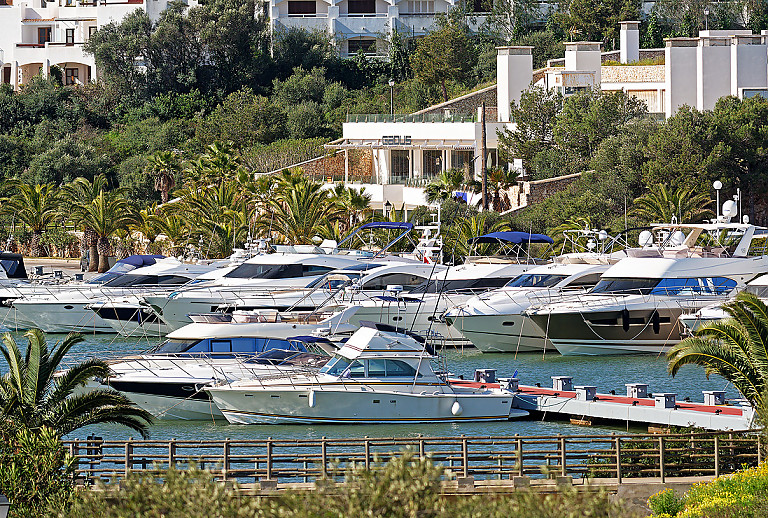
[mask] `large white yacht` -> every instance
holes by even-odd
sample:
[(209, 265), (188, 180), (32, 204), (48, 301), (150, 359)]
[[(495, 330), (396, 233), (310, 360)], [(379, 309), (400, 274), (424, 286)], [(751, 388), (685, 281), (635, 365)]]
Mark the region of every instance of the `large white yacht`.
[(201, 275), (228, 263), (198, 264), (184, 263), (174, 258), (154, 258), (154, 264), (140, 267), (113, 277), (99, 285), (70, 285), (63, 289), (48, 290), (43, 293), (21, 297), (11, 302), (18, 319), (29, 327), (33, 326), (50, 333), (65, 332), (113, 332), (112, 327), (95, 313), (88, 308), (89, 304), (102, 299), (132, 295), (165, 289), (167, 291), (190, 282)]
[(433, 355), (428, 352), (421, 338), (398, 332), (391, 327), (366, 322), (317, 373), (298, 373), (219, 384), (205, 389), (228, 421), (235, 424), (274, 423), (339, 423), (350, 424), (496, 421), (525, 416), (527, 412), (512, 408), (514, 393), (502, 388), (493, 388), (485, 384), (453, 386), (433, 370)]
[(224, 315), (219, 314), (197, 315), (193, 323), (169, 334), (166, 341), (154, 349), (142, 354), (126, 356), (109, 362), (112, 373), (107, 380), (100, 380), (91, 386), (108, 386), (122, 392), (135, 403), (160, 419), (180, 419), (185, 420), (218, 419), (223, 417), (201, 388), (215, 381), (230, 381), (261, 376), (281, 374), (298, 369), (317, 369), (324, 364), (337, 348), (334, 341), (345, 334), (348, 336), (355, 330), (345, 322), (351, 309), (327, 312), (308, 314), (280, 314), (268, 310)]
[(501, 242), (506, 246), (512, 245), (516, 250), (513, 255), (506, 254), (502, 257), (474, 257), (468, 262), (434, 274), (430, 280), (408, 291), (392, 291), (386, 295), (360, 302), (360, 309), (351, 317), (350, 322), (372, 321), (399, 327), (426, 337), (430, 344), (442, 346), (472, 345), (462, 334), (448, 326), (443, 318), (443, 314), (447, 309), (464, 303), (471, 298), (486, 291), (504, 286), (512, 279), (541, 263), (527, 255), (527, 244), (550, 244), (554, 241), (547, 236), (522, 232), (496, 232), (469, 239), (472, 244), (494, 244)]
[[(381, 222), (362, 225), (340, 243), (325, 241), (320, 246), (308, 245), (274, 245), (276, 252), (255, 257), (216, 280), (199, 284), (167, 294), (148, 294), (142, 298), (166, 325), (168, 330), (175, 330), (190, 322), (189, 314), (211, 312), (254, 295), (265, 301), (269, 291), (302, 289), (307, 287), (322, 276), (334, 270), (347, 268), (365, 264), (384, 264), (392, 262), (402, 262), (421, 263), (426, 259), (408, 258), (389, 255), (387, 249), (405, 238), (414, 227), (411, 223)], [(373, 250), (374, 233), (394, 230), (400, 233), (381, 247)], [(366, 235), (369, 250), (343, 248), (346, 243), (364, 240)]]
[(532, 305), (547, 302), (564, 294), (584, 293), (596, 285), (602, 274), (613, 264), (626, 257), (626, 243), (622, 234), (612, 237), (605, 231), (589, 229), (564, 230), (561, 254), (555, 257), (553, 263), (533, 268), (513, 279), (505, 286), (471, 298), (465, 303), (448, 309), (444, 316), (449, 328), (458, 332), (470, 341), (482, 352), (526, 352), (548, 350), (554, 351), (554, 347), (544, 338), (544, 332), (523, 313)]
[(641, 247), (627, 250), (629, 256), (606, 271), (601, 280), (589, 293), (531, 307), (525, 312), (537, 324), (560, 353), (566, 355), (600, 355), (609, 354), (662, 353), (682, 339), (678, 318), (684, 312), (691, 312), (715, 302), (722, 302), (768, 268), (768, 255), (750, 256), (749, 251), (754, 238), (765, 238), (765, 229), (746, 224), (728, 223), (722, 219), (716, 223), (659, 225), (640, 234)]

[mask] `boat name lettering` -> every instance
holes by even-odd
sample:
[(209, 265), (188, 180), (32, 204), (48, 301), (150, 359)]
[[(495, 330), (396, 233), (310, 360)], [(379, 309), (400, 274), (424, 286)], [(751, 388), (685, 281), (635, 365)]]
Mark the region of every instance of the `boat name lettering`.
[(399, 145), (403, 145), (408, 146), (412, 144), (411, 136), (382, 136), (382, 145), (394, 146)]

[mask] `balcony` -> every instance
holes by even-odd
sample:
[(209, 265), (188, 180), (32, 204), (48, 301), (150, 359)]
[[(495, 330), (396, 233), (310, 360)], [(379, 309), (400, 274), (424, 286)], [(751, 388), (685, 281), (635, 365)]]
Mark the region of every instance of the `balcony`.
[(347, 114), (346, 123), (458, 123), (477, 122), (477, 118), (476, 114), (453, 114), (449, 115), (442, 113), (428, 113), (424, 114)]

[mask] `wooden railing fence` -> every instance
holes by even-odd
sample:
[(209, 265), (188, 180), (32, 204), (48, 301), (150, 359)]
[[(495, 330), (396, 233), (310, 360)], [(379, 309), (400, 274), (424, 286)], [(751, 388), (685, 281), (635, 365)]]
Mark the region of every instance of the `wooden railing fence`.
[(510, 436), (487, 437), (475, 436), (433, 437), (284, 439), (199, 441), (177, 440), (142, 440), (112, 441), (93, 438), (64, 442), (71, 453), (77, 457), (76, 475), (81, 479), (119, 480), (132, 471), (160, 473), (172, 466), (183, 470), (191, 465), (211, 471), (224, 480), (255, 481), (308, 482), (327, 477), (340, 478), (352, 464), (373, 468), (410, 449), (414, 454), (444, 465), (448, 471), (458, 477), (472, 476), (476, 479), (507, 479), (517, 476), (544, 477), (560, 476), (621, 478), (636, 477), (657, 477), (663, 480), (672, 477), (726, 474), (763, 461), (759, 435), (751, 432), (728, 433), (648, 434), (644, 435)]

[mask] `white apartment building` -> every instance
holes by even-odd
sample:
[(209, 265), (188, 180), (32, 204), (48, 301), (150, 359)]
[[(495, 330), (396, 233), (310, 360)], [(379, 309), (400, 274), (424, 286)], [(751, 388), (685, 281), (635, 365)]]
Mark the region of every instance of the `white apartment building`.
[[(703, 110), (713, 109), (718, 98), (731, 95), (742, 98), (758, 95), (768, 97), (768, 30), (757, 36), (747, 31), (702, 31), (698, 38), (667, 38), (664, 49), (639, 49), (638, 21), (621, 23), (621, 51), (602, 53), (598, 42), (566, 42), (565, 58), (550, 61), (546, 68), (534, 71), (532, 65), (531, 47), (499, 47), (497, 57), (497, 85), (413, 114), (405, 115), (350, 115), (343, 127), (343, 137), (325, 146), (344, 152), (346, 161), (351, 150), (365, 150), (372, 158), (372, 170), (368, 181), (358, 183), (373, 195), (372, 204), (378, 208), (388, 201), (396, 207), (404, 206), (409, 209), (426, 203), (423, 187), (447, 168), (466, 168), (477, 176), (482, 168), (481, 120), (477, 107), (483, 101), (491, 108), (486, 111), (486, 156), (490, 165), (497, 164), (497, 130), (515, 127), (510, 115), (510, 102), (519, 100), (522, 92), (532, 84), (551, 89), (556, 88), (567, 96), (588, 88), (599, 88), (605, 91), (624, 91), (646, 102), (650, 112), (669, 117), (685, 104)], [(655, 58), (658, 64), (638, 64), (639, 59)], [(620, 62), (603, 64), (609, 58)]]
[(16, 88), (30, 81), (32, 77), (41, 74), (46, 77), (52, 65), (60, 67), (64, 74), (64, 82), (68, 85), (86, 84), (97, 76), (93, 56), (83, 53), (83, 45), (97, 29), (111, 22), (118, 22), (135, 9), (144, 9), (154, 21), (172, 0), (0, 0), (0, 82), (12, 85)]

